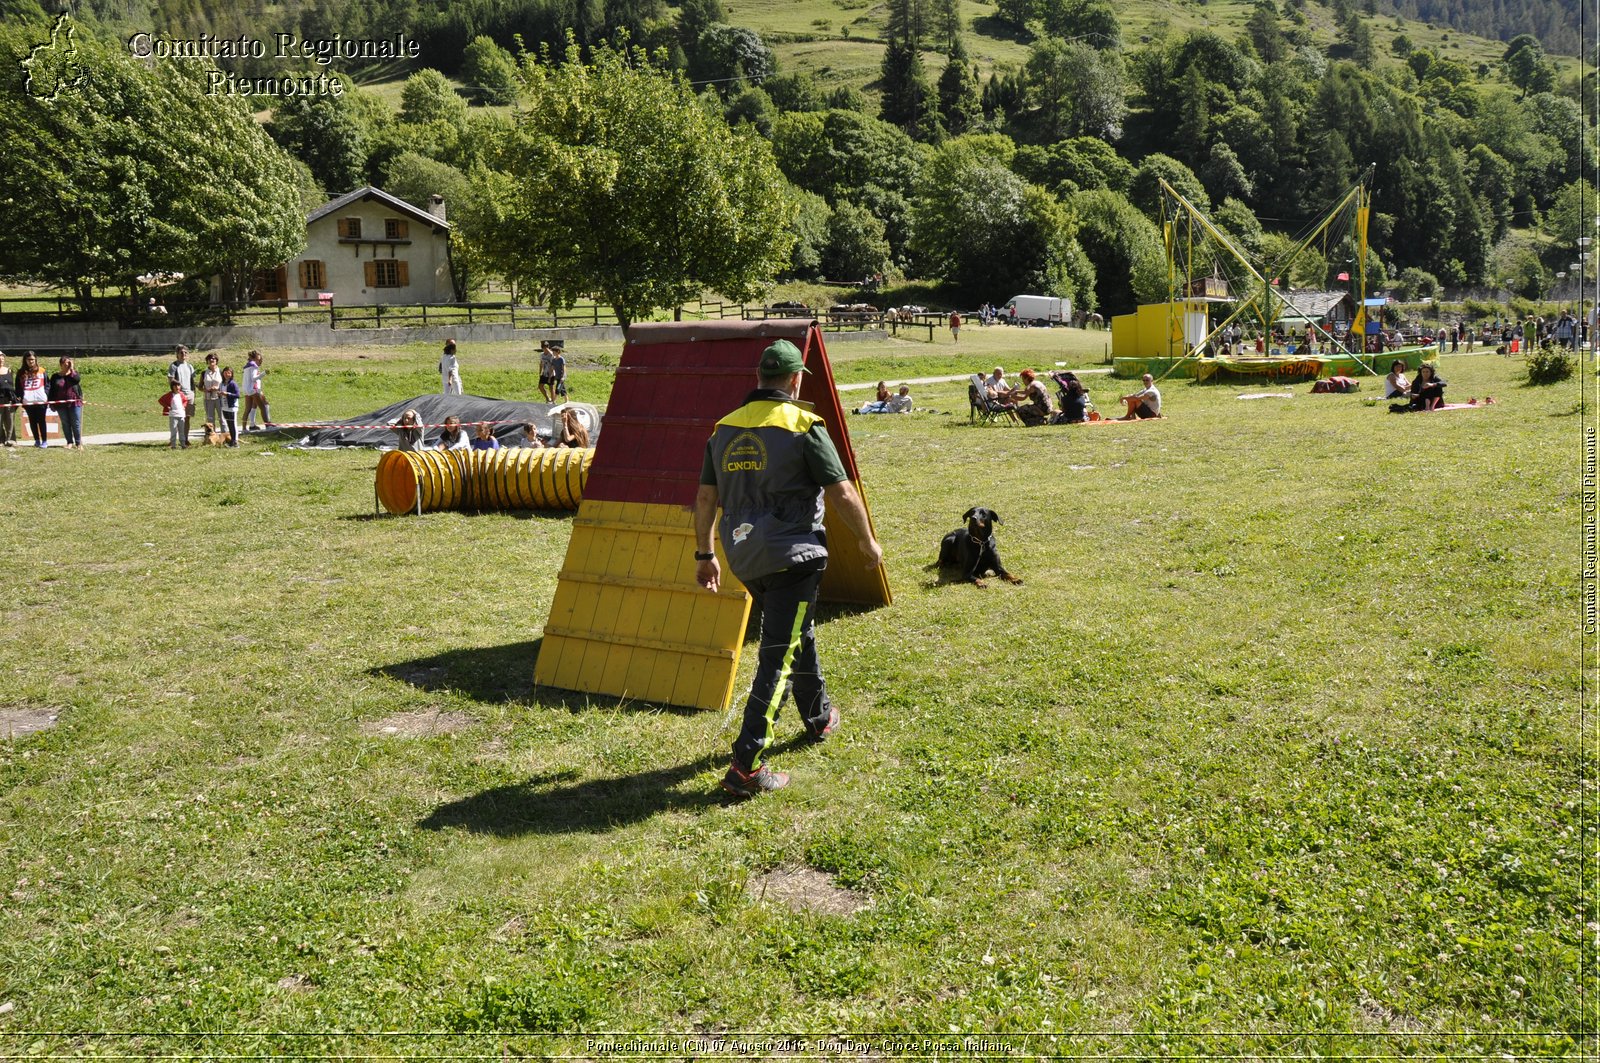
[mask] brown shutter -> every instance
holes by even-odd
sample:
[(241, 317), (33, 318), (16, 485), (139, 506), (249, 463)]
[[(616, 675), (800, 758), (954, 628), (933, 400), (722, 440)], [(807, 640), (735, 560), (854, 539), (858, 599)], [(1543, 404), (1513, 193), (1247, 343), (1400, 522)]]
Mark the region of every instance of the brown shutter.
[(302, 261), (297, 265), (298, 283), (298, 287), (303, 288), (309, 288), (314, 287), (311, 280), (311, 272), (310, 268), (311, 264), (309, 261)]
[(286, 296), (288, 286), (287, 263), (277, 268), (275, 277), (276, 291), (280, 296)]
[(377, 269), (376, 262), (372, 260), (368, 260), (363, 263), (365, 283), (367, 287), (377, 287)]
[(349, 230), (348, 219), (341, 218), (336, 221), (337, 231), (338, 238), (349, 238)]
[(408, 261), (401, 260), (396, 262), (397, 268), (397, 282), (400, 287), (404, 287), (409, 285), (409, 280)]
[(396, 239), (404, 239), (408, 238), (408, 221), (403, 219), (396, 220)]

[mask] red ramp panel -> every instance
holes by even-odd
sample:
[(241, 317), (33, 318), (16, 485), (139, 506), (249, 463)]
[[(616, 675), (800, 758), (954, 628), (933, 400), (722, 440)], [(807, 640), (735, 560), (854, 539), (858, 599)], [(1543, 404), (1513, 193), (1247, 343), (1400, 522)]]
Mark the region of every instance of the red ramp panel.
[[(760, 351), (776, 339), (789, 339), (804, 352), (808, 373), (802, 396), (823, 417), (848, 473), (859, 490), (860, 478), (820, 332), (812, 322), (726, 322), (635, 325), (630, 328), (569, 545), (536, 668), (536, 682), (563, 688), (695, 707), (722, 708), (729, 702), (750, 603), (748, 595), (723, 563), (724, 585), (716, 596), (693, 583), (692, 508), (706, 443), (718, 419), (737, 408), (755, 384)], [(866, 570), (855, 534), (830, 512), (827, 519), (830, 562), (821, 590), (824, 599), (888, 605), (890, 594), (884, 569)]]

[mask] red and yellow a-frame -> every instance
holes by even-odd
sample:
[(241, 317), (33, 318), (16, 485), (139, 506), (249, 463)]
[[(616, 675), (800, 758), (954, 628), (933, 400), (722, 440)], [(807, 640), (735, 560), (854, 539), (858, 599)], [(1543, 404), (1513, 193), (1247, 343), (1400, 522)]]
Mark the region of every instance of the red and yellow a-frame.
[[(692, 509), (706, 443), (717, 420), (740, 405), (754, 385), (760, 352), (775, 339), (788, 339), (803, 351), (807, 371), (801, 396), (824, 420), (851, 480), (860, 491), (862, 484), (819, 327), (806, 321), (635, 324), (630, 328), (540, 649), (535, 674), (537, 684), (658, 703), (718, 709), (729, 704), (750, 607), (749, 595), (723, 562), (722, 588), (714, 595), (694, 582)], [(871, 605), (889, 604), (891, 597), (884, 568), (865, 569), (856, 537), (830, 510), (826, 518), (830, 561), (820, 590), (823, 599)]]

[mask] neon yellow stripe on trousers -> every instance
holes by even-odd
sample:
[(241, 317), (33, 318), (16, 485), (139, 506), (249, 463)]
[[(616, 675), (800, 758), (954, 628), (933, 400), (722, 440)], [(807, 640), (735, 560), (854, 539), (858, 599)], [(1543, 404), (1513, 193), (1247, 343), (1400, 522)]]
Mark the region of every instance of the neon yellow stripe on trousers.
[(752, 762), (751, 772), (759, 771), (763, 760), (764, 751), (773, 743), (776, 711), (783, 698), (791, 672), (794, 658), (799, 646), (804, 626), (810, 607), (808, 602), (802, 600), (798, 605), (796, 616), (779, 673), (765, 712), (765, 731), (759, 752)]

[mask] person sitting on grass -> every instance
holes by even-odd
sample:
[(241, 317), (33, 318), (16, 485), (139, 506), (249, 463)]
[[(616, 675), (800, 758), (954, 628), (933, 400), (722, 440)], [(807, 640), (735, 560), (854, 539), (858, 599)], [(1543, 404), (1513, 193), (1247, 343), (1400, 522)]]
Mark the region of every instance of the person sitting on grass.
[(478, 451), (491, 451), (501, 449), (501, 444), (493, 433), (493, 425), (487, 422), (477, 424), (475, 436), (471, 442), (471, 449)]
[(1397, 359), (1392, 363), (1390, 373), (1386, 376), (1384, 385), (1385, 389), (1384, 399), (1402, 398), (1409, 394), (1410, 384), (1406, 374), (1406, 362)]
[(1075, 373), (1068, 371), (1053, 375), (1060, 389), (1062, 404), (1059, 420), (1063, 423), (1069, 424), (1084, 423), (1087, 419), (1087, 410), (1089, 402), (1089, 394)]
[(1034, 370), (1030, 368), (1022, 371), (1020, 375), (1023, 385), (1022, 401), (1017, 408), (1017, 415), (1025, 426), (1034, 426), (1048, 424), (1054, 412), (1053, 405), (1047, 389)]
[(912, 411), (913, 405), (908, 385), (903, 384), (899, 386), (898, 393), (887, 400), (887, 413), (908, 413)]
[(520, 442), (520, 446), (528, 448), (544, 448), (546, 445), (533, 422), (526, 422), (522, 425), (523, 435)]
[(1151, 374), (1147, 373), (1142, 376), (1143, 389), (1118, 398), (1126, 407), (1126, 414), (1119, 420), (1151, 419), (1161, 417), (1161, 396)]
[(886, 382), (880, 380), (876, 386), (875, 396), (874, 400), (865, 403), (855, 412), (863, 414), (888, 413), (888, 404), (891, 396)]
[(568, 408), (561, 411), (561, 424), (558, 446), (582, 449), (587, 449), (590, 445), (588, 432), (577, 415), (575, 410)]
[(1424, 363), (1419, 368), (1417, 376), (1411, 386), (1411, 396), (1407, 407), (1411, 410), (1431, 410), (1442, 404), (1444, 391), (1446, 384), (1437, 374), (1436, 368), (1431, 363)]
[(438, 449), (443, 450), (468, 450), (471, 445), (469, 436), (462, 427), (459, 416), (453, 414), (446, 417), (440, 435)]
[(420, 426), (420, 417), (416, 410), (408, 408), (389, 428), (396, 433), (396, 449), (402, 452), (416, 452), (422, 449), (423, 443), (424, 431)]

